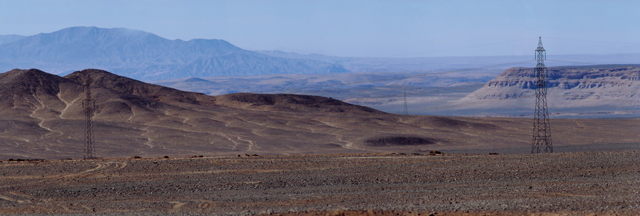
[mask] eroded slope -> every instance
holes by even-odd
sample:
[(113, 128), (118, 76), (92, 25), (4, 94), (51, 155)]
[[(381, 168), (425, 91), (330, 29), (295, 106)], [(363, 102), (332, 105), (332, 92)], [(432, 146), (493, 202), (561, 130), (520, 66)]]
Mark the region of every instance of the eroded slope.
[[(96, 101), (96, 113), (94, 119), (94, 131), (97, 156), (102, 157), (159, 156), (277, 154), (346, 153), (353, 152), (409, 152), (433, 150), (500, 148), (509, 147), (526, 147), (530, 145), (531, 122), (526, 119), (472, 118), (398, 115), (390, 114), (324, 97), (297, 95), (232, 94), (215, 97), (148, 84), (102, 71), (93, 69), (76, 72), (65, 77), (59, 77), (35, 69), (27, 70), (14, 70), (0, 75), (0, 107), (0, 153), (0, 157), (11, 158), (82, 158), (84, 138), (83, 85), (87, 79), (91, 84), (92, 94)], [(640, 125), (640, 120), (552, 120), (554, 143), (561, 145), (572, 145), (622, 143), (640, 143), (640, 136), (636, 132)]]

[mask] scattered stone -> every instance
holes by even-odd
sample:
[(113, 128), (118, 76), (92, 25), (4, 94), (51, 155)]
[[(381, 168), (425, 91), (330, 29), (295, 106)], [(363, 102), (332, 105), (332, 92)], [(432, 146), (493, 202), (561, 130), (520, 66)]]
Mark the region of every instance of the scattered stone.
[[(639, 153), (630, 151), (603, 152), (503, 155), (499, 158), (487, 155), (443, 154), (437, 157), (420, 157), (388, 153), (366, 154), (264, 156), (245, 160), (235, 160), (236, 156), (195, 159), (175, 158), (171, 160), (131, 160), (113, 159), (64, 161), (56, 160), (35, 164), (0, 163), (0, 214), (93, 214), (113, 214), (124, 213), (136, 215), (177, 213), (187, 215), (228, 215), (251, 214), (295, 215), (553, 215), (637, 215), (640, 210), (636, 200)], [(606, 196), (580, 196), (591, 194), (609, 194)]]
[(429, 152), (429, 155), (441, 155), (442, 153), (443, 152), (433, 150)]

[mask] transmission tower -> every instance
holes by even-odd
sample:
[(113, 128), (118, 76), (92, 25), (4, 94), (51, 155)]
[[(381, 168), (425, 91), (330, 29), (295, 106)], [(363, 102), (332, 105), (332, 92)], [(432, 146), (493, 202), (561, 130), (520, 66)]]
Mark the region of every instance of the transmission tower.
[(89, 77), (85, 80), (84, 87), (85, 98), (83, 101), (83, 106), (85, 113), (85, 134), (84, 155), (84, 159), (95, 159), (94, 150), (93, 133), (92, 129), (94, 112), (95, 108), (95, 101), (92, 97), (91, 94), (90, 81)]
[(403, 113), (404, 115), (408, 115), (408, 108), (407, 103), (406, 92), (406, 88), (404, 88), (404, 106)]
[(541, 41), (541, 37), (539, 37), (539, 42), (536, 50), (536, 56), (537, 64), (534, 70), (536, 78), (535, 88), (536, 96), (536, 101), (534, 117), (534, 124), (531, 153), (539, 153), (544, 152), (549, 153), (553, 152), (549, 119), (546, 96), (547, 94), (547, 88), (545, 78), (547, 75), (547, 69), (543, 62), (546, 58), (546, 52)]

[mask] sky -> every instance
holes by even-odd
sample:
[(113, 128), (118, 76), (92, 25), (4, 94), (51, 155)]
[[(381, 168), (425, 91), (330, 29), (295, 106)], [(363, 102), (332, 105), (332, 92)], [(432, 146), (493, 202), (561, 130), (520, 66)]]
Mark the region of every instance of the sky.
[(489, 56), (533, 55), (540, 35), (548, 55), (640, 53), (640, 15), (637, 11), (640, 7), (640, 1), (630, 0), (501, 0), (368, 0), (231, 0), (227, 1), (205, 0), (170, 1), (166, 0), (20, 0), (0, 0), (0, 35), (15, 34), (28, 36), (40, 33), (48, 33), (72, 26), (92, 26), (104, 28), (126, 28), (146, 31), (168, 39), (188, 40), (196, 38), (225, 40), (241, 48), (251, 50), (277, 50), (306, 54), (313, 53), (336, 56), (361, 57), (392, 57)]

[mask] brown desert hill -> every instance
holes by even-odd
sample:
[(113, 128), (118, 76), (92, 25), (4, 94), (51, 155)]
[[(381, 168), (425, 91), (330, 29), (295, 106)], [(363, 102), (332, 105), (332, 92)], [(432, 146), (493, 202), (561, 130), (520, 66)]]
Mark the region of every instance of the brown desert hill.
[(86, 80), (89, 80), (92, 87), (106, 89), (123, 96), (136, 96), (140, 99), (148, 100), (149, 99), (159, 102), (171, 104), (177, 103), (210, 106), (214, 104), (215, 98), (199, 93), (181, 91), (174, 89), (146, 83), (136, 80), (116, 75), (106, 71), (95, 69), (88, 69), (75, 72), (64, 77), (77, 83), (85, 83)]
[(15, 69), (5, 73), (0, 74), (0, 105), (5, 114), (5, 119), (10, 119), (17, 118), (21, 119), (33, 115), (37, 115), (37, 112), (51, 112), (52, 110), (59, 110), (60, 107), (64, 107), (64, 103), (61, 102), (58, 94), (61, 88), (68, 89), (72, 89), (76, 88), (82, 90), (81, 86), (79, 86), (74, 82), (55, 75), (49, 74), (36, 69), (24, 70)]
[[(529, 119), (481, 118), (394, 115), (324, 97), (296, 95), (233, 94), (214, 97), (198, 93), (186, 92), (141, 82), (95, 69), (83, 70), (61, 77), (33, 69), (29, 70), (13, 70), (0, 75), (0, 107), (0, 158), (81, 158), (83, 154), (84, 132), (84, 116), (82, 107), (84, 80), (91, 80), (92, 94), (96, 101), (96, 112), (94, 120), (94, 132), (97, 157), (129, 157), (136, 155), (145, 157), (205, 155), (284, 154), (311, 154), (369, 152), (409, 152), (413, 151), (528, 147), (530, 141), (531, 123)], [(636, 132), (640, 125), (638, 119), (598, 120), (573, 120), (553, 119), (552, 123), (554, 131), (554, 143), (562, 145), (574, 145), (620, 143), (640, 143), (640, 137)]]
[(356, 113), (375, 114), (383, 114), (383, 112), (367, 107), (349, 104), (335, 99), (318, 96), (286, 94), (262, 94), (238, 93), (219, 96), (217, 97), (217, 103), (225, 106), (246, 109), (266, 111), (278, 111), (301, 112), (326, 112), (352, 114)]

